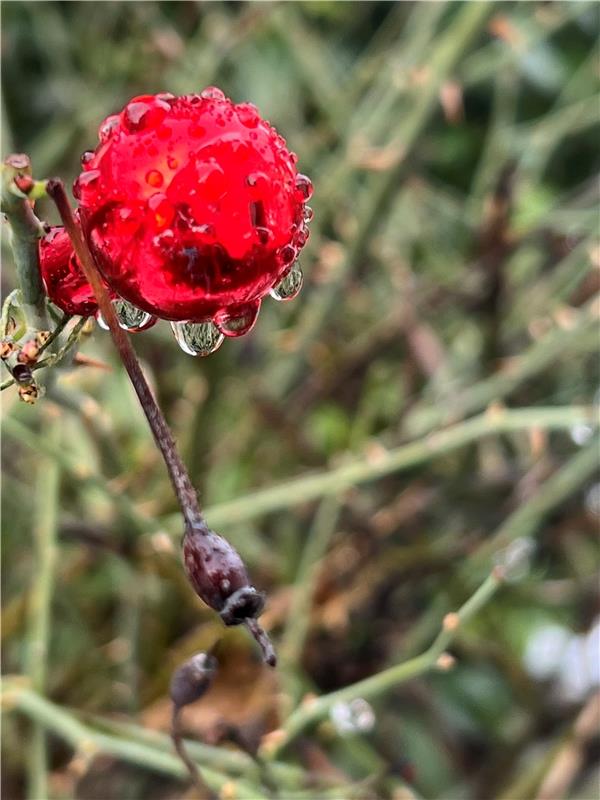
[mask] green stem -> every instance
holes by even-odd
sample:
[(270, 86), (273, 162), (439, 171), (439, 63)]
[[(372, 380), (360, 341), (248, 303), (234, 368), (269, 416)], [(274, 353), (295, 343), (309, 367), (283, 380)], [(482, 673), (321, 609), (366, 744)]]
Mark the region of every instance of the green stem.
[[(42, 457), (39, 461), (34, 526), (33, 578), (29, 596), (29, 628), (26, 667), (33, 688), (40, 693), (44, 693), (46, 681), (51, 607), (54, 586), (55, 566), (57, 551), (56, 545), (60, 467), (56, 460)], [(31, 735), (28, 764), (28, 796), (33, 800), (48, 797), (46, 738), (44, 728), (35, 722)], [(48, 422), (48, 438), (55, 446), (59, 446), (60, 430), (59, 420), (55, 419)]]
[(29, 159), (23, 155), (8, 156), (2, 165), (1, 182), (1, 192), (2, 210), (6, 214), (11, 230), (11, 245), (13, 252), (18, 282), (22, 295), (22, 308), (29, 327), (34, 330), (45, 330), (49, 328), (46, 304), (46, 297), (39, 267), (38, 242), (44, 232), (43, 226), (34, 213), (28, 199), (15, 185), (15, 178), (25, 174), (31, 175)]
[[(81, 333), (88, 319), (83, 316), (75, 325), (69, 335), (66, 342), (57, 352), (50, 355), (46, 358), (33, 364), (31, 368), (34, 371), (56, 365), (64, 359), (64, 358), (79, 341)], [(40, 350), (41, 353), (56, 339), (69, 320), (68, 316), (67, 318), (63, 318), (53, 333), (51, 338)], [(8, 379), (0, 385), (1, 392), (15, 383), (14, 379)]]
[[(14, 680), (9, 679), (4, 681), (4, 699), (7, 707), (19, 710), (33, 720), (62, 738), (83, 755), (91, 758), (100, 754), (110, 755), (120, 760), (137, 765), (158, 773), (181, 779), (187, 779), (188, 774), (180, 760), (172, 754), (140, 742), (133, 741), (129, 738), (110, 735), (93, 729), (78, 721), (73, 715), (41, 697), (38, 693)], [(262, 800), (266, 795), (255, 784), (235, 778), (236, 797), (240, 800)], [(227, 783), (233, 781), (230, 777), (213, 768), (205, 767), (202, 772), (210, 787), (218, 791)], [(35, 799), (48, 798), (48, 794), (39, 794)]]
[(490, 435), (509, 432), (526, 431), (533, 428), (563, 430), (580, 423), (595, 424), (597, 414), (592, 407), (573, 406), (569, 407), (538, 407), (518, 409), (499, 409), (491, 413), (487, 412), (389, 451), (375, 462), (369, 462), (363, 458), (353, 460), (334, 469), (297, 478), (206, 509), (206, 515), (213, 526), (220, 526), (249, 520), (271, 512), (327, 496), (336, 495), (355, 485), (378, 479), (419, 465)]
[(270, 755), (273, 757), (309, 726), (323, 719), (337, 703), (346, 703), (358, 698), (368, 699), (382, 695), (389, 690), (398, 686), (433, 669), (438, 659), (455, 637), (457, 633), (492, 597), (502, 582), (500, 575), (493, 571), (457, 613), (457, 625), (443, 627), (431, 646), (424, 652), (413, 659), (391, 667), (377, 674), (339, 690), (323, 696), (305, 705), (300, 706), (288, 719), (283, 728), (284, 736)]
[(319, 563), (326, 552), (334, 532), (340, 509), (339, 501), (335, 498), (325, 498), (318, 509), (303, 550), (293, 589), (291, 605), (288, 614), (288, 621), (280, 646), (281, 657), (291, 666), (297, 665), (310, 623), (310, 612), (318, 570)]

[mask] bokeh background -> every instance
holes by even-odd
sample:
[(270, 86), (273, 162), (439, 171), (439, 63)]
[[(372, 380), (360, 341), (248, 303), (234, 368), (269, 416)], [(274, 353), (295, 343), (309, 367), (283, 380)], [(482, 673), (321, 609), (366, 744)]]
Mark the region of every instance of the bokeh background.
[[(164, 469), (107, 334), (97, 328), (82, 340), (80, 353), (102, 364), (62, 368), (51, 392), (33, 408), (19, 403), (13, 389), (3, 392), (3, 669), (9, 674), (3, 741), (4, 798), (160, 799), (194, 797), (168, 741), (170, 674), (187, 656), (218, 643), (220, 675), (207, 697), (185, 713), (189, 737), (219, 748), (193, 750), (223, 797), (342, 798), (593, 799), (599, 790), (599, 587), (597, 439), (579, 409), (599, 402), (598, 326), (599, 6), (593, 3), (175, 2), (7, 2), (2, 6), (2, 153), (27, 152), (37, 177), (77, 175), (80, 152), (95, 145), (98, 123), (138, 93), (189, 93), (215, 83), (236, 101), (249, 100), (282, 132), (315, 186), (312, 237), (302, 256), (306, 288), (292, 304), (265, 302), (255, 331), (202, 361), (182, 354), (164, 323), (134, 339), (135, 345), (201, 494), (209, 523), (236, 544), (269, 599), (263, 620), (279, 648), (282, 664), (275, 674), (262, 667), (245, 631), (225, 630), (193, 594), (182, 575), (178, 546), (182, 526)], [(455, 668), (377, 690), (364, 702), (342, 704), (294, 740), (265, 777), (229, 738), (252, 750), (305, 698), (329, 693), (411, 658), (431, 644), (444, 617), (471, 595), (496, 560), (510, 564), (511, 579), (463, 630), (450, 647)], [(10, 252), (3, 248), (3, 290), (15, 288)], [(39, 215), (56, 223), (55, 211), (41, 201)], [(438, 433), (446, 427), (455, 438), (445, 447)]]

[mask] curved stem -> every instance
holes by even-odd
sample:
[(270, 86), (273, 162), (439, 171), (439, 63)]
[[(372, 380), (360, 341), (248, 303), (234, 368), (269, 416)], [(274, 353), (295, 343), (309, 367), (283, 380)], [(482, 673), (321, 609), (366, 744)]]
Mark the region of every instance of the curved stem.
[(173, 486), (187, 524), (206, 531), (207, 527), (201, 513), (196, 494), (186, 469), (178, 453), (168, 425), (148, 386), (128, 337), (120, 326), (109, 295), (96, 267), (95, 262), (79, 226), (76, 222), (62, 181), (54, 179), (47, 182), (47, 192), (55, 203), (86, 278), (91, 286), (103, 317), (109, 327), (110, 333), (142, 406), (155, 440), (163, 456)]

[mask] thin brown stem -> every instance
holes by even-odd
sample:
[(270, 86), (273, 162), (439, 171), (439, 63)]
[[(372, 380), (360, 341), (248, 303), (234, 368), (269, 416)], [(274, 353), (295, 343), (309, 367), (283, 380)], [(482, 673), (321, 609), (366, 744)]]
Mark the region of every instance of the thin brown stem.
[(63, 183), (58, 179), (52, 179), (47, 182), (47, 193), (55, 203), (86, 278), (91, 286), (103, 317), (109, 327), (110, 333), (141, 404), (156, 442), (163, 456), (172, 483), (186, 522), (190, 526), (207, 530), (198, 502), (196, 492), (192, 484), (187, 471), (177, 451), (175, 443), (167, 423), (148, 386), (128, 337), (120, 326), (109, 295), (96, 266), (94, 259), (81, 230), (74, 217)]
[(199, 800), (215, 800), (216, 796), (209, 788), (203, 780), (197, 765), (190, 756), (187, 751), (181, 729), (180, 721), (182, 706), (173, 705), (172, 719), (171, 736), (175, 750), (189, 772), (192, 781), (198, 792)]

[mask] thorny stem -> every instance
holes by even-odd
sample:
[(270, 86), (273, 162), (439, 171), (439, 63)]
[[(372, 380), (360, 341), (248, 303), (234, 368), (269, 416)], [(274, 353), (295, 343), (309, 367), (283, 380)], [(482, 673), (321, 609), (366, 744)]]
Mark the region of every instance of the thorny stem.
[[(58, 178), (47, 181), (46, 191), (55, 203), (87, 280), (91, 286), (101, 312), (109, 328), (113, 340), (139, 399), (155, 440), (163, 457), (186, 523), (186, 530), (202, 535), (210, 534), (200, 509), (196, 493), (186, 468), (180, 457), (168, 425), (148, 386), (127, 335), (120, 326), (110, 298), (95, 264), (94, 259), (80, 228), (76, 223), (63, 183)], [(255, 619), (245, 619), (244, 623), (259, 645), (267, 664), (274, 666), (276, 662), (275, 652), (267, 635)]]
[(103, 317), (109, 328), (111, 336), (126, 369), (146, 416), (155, 440), (162, 454), (185, 519), (188, 526), (208, 530), (201, 513), (196, 494), (186, 469), (176, 449), (175, 443), (164, 417), (154, 398), (144, 377), (128, 337), (120, 326), (108, 293), (96, 268), (94, 260), (81, 231), (75, 221), (63, 183), (56, 178), (47, 182), (47, 193), (54, 200), (86, 278), (91, 286)]

